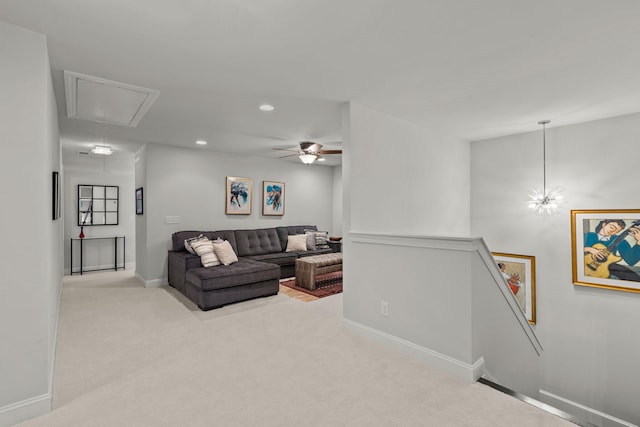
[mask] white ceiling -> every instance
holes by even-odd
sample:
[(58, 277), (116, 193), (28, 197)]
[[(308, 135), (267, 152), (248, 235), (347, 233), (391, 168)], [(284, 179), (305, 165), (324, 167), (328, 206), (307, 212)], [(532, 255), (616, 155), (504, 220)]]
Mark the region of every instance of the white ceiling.
[[(64, 147), (70, 151), (104, 139), (117, 150), (132, 149), (145, 142), (194, 147), (196, 138), (210, 142), (205, 149), (273, 157), (283, 155), (272, 148), (294, 148), (302, 139), (323, 143), (341, 140), (340, 108), (345, 101), (352, 101), (469, 141), (539, 129), (538, 120), (552, 119), (551, 127), (640, 111), (640, 1), (634, 0), (138, 0), (112, 0), (105, 2), (74, 0), (1, 0), (0, 19), (47, 35)], [(129, 128), (65, 117), (63, 69), (158, 90), (161, 94), (137, 127)], [(268, 114), (257, 109), (260, 103), (269, 102), (277, 108)], [(340, 164), (340, 156), (328, 156), (327, 164)], [(325, 144), (325, 149), (341, 148), (335, 144)]]

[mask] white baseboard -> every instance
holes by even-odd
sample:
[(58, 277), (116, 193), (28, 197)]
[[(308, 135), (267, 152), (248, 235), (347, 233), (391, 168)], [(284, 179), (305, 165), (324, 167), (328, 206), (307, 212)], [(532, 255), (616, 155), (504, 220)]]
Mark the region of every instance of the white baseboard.
[(154, 287), (167, 286), (168, 284), (168, 279), (164, 278), (149, 280), (144, 279), (143, 277), (136, 272), (135, 275), (136, 278), (143, 286), (148, 287)]
[(8, 427), (50, 412), (52, 405), (51, 393), (47, 393), (42, 395), (11, 404), (0, 408), (0, 427)]
[(639, 427), (636, 425), (617, 418), (610, 415), (586, 406), (554, 394), (540, 388), (540, 400), (544, 403), (548, 404), (563, 411), (573, 415), (580, 419), (596, 425), (603, 425), (603, 420), (606, 420), (606, 426), (632, 427)]
[[(100, 265), (84, 266), (82, 271), (87, 272), (91, 270), (104, 271), (106, 272), (110, 270), (115, 271), (113, 264), (108, 264)], [(135, 261), (133, 262), (129, 262), (125, 264), (125, 270), (131, 270), (135, 271), (136, 265)], [(71, 275), (71, 268), (64, 268), (64, 275)], [(79, 267), (75, 267), (74, 275), (79, 275)], [(123, 270), (120, 263), (118, 266), (118, 272)]]
[(352, 321), (347, 319), (343, 319), (343, 324), (349, 329), (384, 345), (388, 346), (418, 359), (429, 365), (453, 375), (469, 382), (474, 382), (485, 373), (485, 363), (482, 357), (477, 360), (473, 365), (461, 361), (427, 348), (389, 334)]

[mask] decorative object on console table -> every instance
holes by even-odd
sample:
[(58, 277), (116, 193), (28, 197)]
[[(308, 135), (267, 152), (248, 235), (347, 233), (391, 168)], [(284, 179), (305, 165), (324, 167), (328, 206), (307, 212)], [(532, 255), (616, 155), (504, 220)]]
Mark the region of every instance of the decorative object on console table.
[(86, 224), (88, 219), (92, 213), (92, 203), (89, 203), (89, 205), (87, 209), (83, 214), (80, 233), (78, 238), (83, 239), (85, 236), (84, 231), (84, 227)]
[(575, 285), (587, 286), (615, 290), (640, 293), (640, 210), (628, 209), (618, 210), (571, 210), (572, 267), (572, 278)]
[(252, 181), (250, 178), (232, 177), (226, 177), (226, 214), (242, 214), (249, 215), (251, 212), (252, 188)]
[(511, 254), (491, 252), (506, 282), (528, 320), (530, 324), (536, 324), (535, 257), (533, 256)]
[(262, 214), (266, 216), (280, 216), (284, 215), (285, 207), (285, 186), (284, 182), (263, 181), (263, 197)]
[(142, 187), (135, 189), (135, 197), (136, 215), (143, 215), (143, 189)]
[(337, 236), (333, 236), (328, 239), (327, 243), (334, 253), (335, 252), (341, 252), (342, 250), (342, 237)]

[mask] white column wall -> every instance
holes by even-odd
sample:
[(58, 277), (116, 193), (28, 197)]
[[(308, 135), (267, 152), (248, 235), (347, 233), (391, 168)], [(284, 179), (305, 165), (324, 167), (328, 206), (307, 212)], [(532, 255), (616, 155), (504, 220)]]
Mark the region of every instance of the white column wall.
[[(392, 244), (371, 250), (369, 246), (353, 242), (353, 236), (360, 233), (400, 236), (436, 236), (469, 235), (469, 143), (449, 138), (402, 120), (351, 103), (343, 112), (343, 150), (344, 222), (347, 232), (344, 242), (344, 300), (343, 313), (346, 321), (409, 341), (448, 355), (468, 364), (472, 363), (470, 335), (455, 342), (449, 339), (449, 335), (460, 336), (460, 330), (470, 330), (471, 312), (470, 292), (464, 293), (465, 287), (456, 287), (456, 283), (470, 281), (470, 260), (468, 256), (456, 259), (462, 264), (451, 265), (452, 258), (434, 250), (415, 251)], [(438, 334), (433, 335), (428, 325), (433, 318), (425, 315), (424, 311), (434, 306), (434, 302), (439, 300), (454, 301), (457, 297), (465, 315), (457, 316), (454, 322), (443, 322), (438, 325)], [(389, 302), (389, 317), (381, 314), (381, 301)], [(409, 253), (412, 262), (400, 263)], [(452, 286), (443, 286), (451, 276)]]
[(474, 235), (482, 236), (492, 251), (536, 256), (537, 334), (545, 350), (541, 364), (541, 398), (571, 413), (583, 415), (595, 425), (620, 425), (610, 417), (640, 425), (639, 397), (640, 393), (640, 342), (637, 338), (640, 321), (640, 294), (572, 285), (570, 210), (613, 209), (640, 209), (634, 186), (640, 179), (637, 156), (640, 138), (640, 113), (564, 127), (547, 127), (547, 187), (559, 186), (563, 187), (566, 203), (559, 214), (545, 219), (529, 213), (526, 202), (529, 187), (542, 188), (542, 131), (475, 142), (471, 146), (471, 229)]
[(0, 138), (1, 142), (0, 177), (3, 181), (1, 224), (4, 244), (0, 258), (1, 283), (0, 290), (0, 425), (10, 425), (48, 411), (51, 404), (51, 390), (59, 301), (62, 278), (62, 220), (52, 220), (52, 171), (61, 171), (56, 105), (54, 98), (45, 36), (0, 22), (0, 116)]
[(348, 138), (351, 209), (351, 231), (362, 231), (391, 232), (401, 234), (445, 235), (469, 235), (469, 144), (434, 132), (411, 123), (351, 103), (350, 118), (350, 134)]

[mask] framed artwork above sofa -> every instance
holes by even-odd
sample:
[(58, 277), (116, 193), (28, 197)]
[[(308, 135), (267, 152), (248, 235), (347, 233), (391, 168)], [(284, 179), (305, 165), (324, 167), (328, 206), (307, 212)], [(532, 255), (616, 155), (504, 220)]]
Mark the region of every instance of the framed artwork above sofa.
[(229, 175), (226, 179), (226, 214), (241, 214), (249, 215), (251, 212), (252, 188), (252, 182), (251, 178), (233, 177)]
[(262, 214), (266, 216), (280, 216), (284, 215), (285, 209), (285, 182), (263, 181)]

